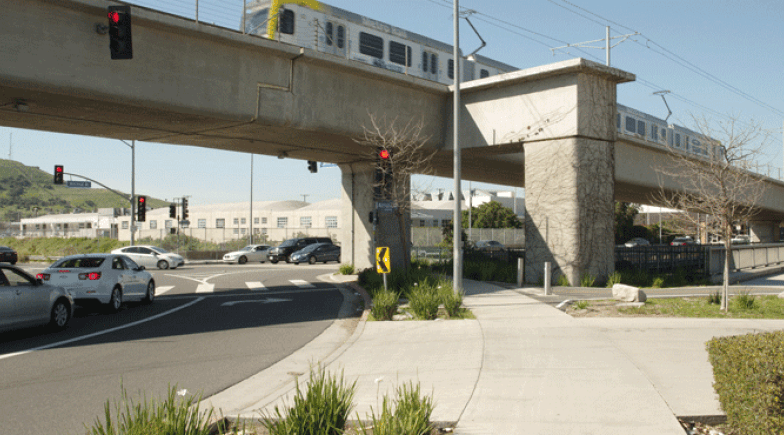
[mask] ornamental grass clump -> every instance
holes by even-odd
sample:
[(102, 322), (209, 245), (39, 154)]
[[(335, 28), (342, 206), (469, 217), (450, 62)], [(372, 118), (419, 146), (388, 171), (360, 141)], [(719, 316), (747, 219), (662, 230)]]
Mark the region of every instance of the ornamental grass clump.
[(373, 298), (373, 304), (371, 309), (371, 313), (376, 320), (391, 320), (397, 311), (399, 297), (397, 293), (390, 291), (381, 290), (376, 292)]
[(450, 282), (448, 285), (444, 284), (441, 285), (439, 290), (442, 302), (447, 315), (450, 318), (459, 317), (462, 307), (464, 293), (460, 292), (455, 292)]
[(342, 371), (339, 377), (328, 374), (323, 366), (319, 365), (317, 369), (311, 369), (307, 392), (303, 393), (297, 380), (293, 407), (282, 411), (276, 405), (273, 415), (262, 415), (261, 422), (271, 435), (339, 435), (344, 433), (345, 428), (348, 417), (353, 407), (353, 402), (356, 386), (356, 381), (348, 386), (345, 382)]
[(437, 318), (438, 310), (441, 300), (437, 287), (429, 282), (425, 281), (421, 284), (411, 288), (409, 292), (409, 305), (411, 309), (418, 318), (424, 320), (432, 320)]
[(380, 414), (376, 415), (371, 407), (370, 421), (372, 426), (371, 432), (363, 426), (360, 430), (363, 435), (429, 435), (433, 429), (430, 419), (434, 406), (431, 396), (422, 396), (420, 392), (420, 386), (409, 383), (397, 388), (394, 411), (388, 397), (384, 395)]

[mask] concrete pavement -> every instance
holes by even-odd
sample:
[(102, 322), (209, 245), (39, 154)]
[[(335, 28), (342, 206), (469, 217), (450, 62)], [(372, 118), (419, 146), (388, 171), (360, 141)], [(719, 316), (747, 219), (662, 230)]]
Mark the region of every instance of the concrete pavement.
[(741, 320), (658, 318), (574, 318), (515, 289), (505, 289), (491, 284), (465, 280), (465, 305), (475, 313), (477, 320), (366, 322), (353, 318), (339, 319), (311, 344), (259, 374), (203, 401), (224, 416), (256, 421), (263, 412), (269, 414), (275, 405), (291, 405), (297, 375), (304, 386), (310, 365), (322, 362), (331, 373), (343, 371), (346, 381), (356, 382), (355, 410), (363, 420), (371, 408), (378, 409), (384, 394), (392, 394), (397, 386), (410, 381), (420, 383), (423, 393), (432, 393), (436, 405), (432, 421), (457, 423), (454, 432), (461, 435), (498, 434), (684, 434), (675, 416), (709, 416), (722, 414), (712, 387), (712, 369), (708, 361), (704, 343), (712, 337), (784, 329), (784, 320)]

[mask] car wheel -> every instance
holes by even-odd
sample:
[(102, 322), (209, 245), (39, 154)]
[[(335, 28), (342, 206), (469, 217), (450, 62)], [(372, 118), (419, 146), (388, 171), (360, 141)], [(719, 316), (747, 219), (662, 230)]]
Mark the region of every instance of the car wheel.
[(273, 264), (277, 264), (278, 262), (278, 260), (271, 260), (272, 265)]
[(264, 261), (260, 261), (261, 264), (264, 264), (266, 262)]
[(122, 304), (122, 292), (120, 287), (113, 287), (110, 300), (108, 304), (108, 308), (110, 312), (114, 313), (119, 311)]
[(288, 256), (286, 256), (285, 259), (286, 263), (291, 263), (291, 258)]
[(68, 323), (70, 319), (70, 308), (68, 304), (63, 300), (57, 300), (52, 309), (50, 317), (50, 325), (53, 329), (57, 330), (61, 330), (65, 328)]
[(238, 260), (238, 264), (243, 264), (247, 263), (247, 258), (245, 256), (241, 256)]
[(150, 281), (147, 286), (147, 290), (144, 300), (143, 298), (143, 303), (147, 304), (151, 304), (154, 300), (155, 296), (155, 284), (153, 280), (150, 280)]
[(168, 262), (164, 260), (160, 260), (159, 262), (158, 260), (157, 267), (160, 269), (167, 269), (169, 268), (169, 264)]

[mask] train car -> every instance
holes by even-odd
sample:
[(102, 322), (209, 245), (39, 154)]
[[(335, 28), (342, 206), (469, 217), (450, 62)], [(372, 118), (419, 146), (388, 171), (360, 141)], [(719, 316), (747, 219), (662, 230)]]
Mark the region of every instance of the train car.
[[(354, 13), (313, 0), (256, 0), (246, 6), (246, 33), (253, 34), (326, 53), (393, 71), (447, 84), (454, 83), (454, 63), (452, 46)], [(480, 56), (472, 56), (462, 62), (463, 82), (518, 69), (511, 66)]]

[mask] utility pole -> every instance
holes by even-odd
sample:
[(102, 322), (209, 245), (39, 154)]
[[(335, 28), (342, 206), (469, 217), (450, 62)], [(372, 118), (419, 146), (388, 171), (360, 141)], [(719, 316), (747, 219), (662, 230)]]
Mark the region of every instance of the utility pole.
[(454, 42), (453, 49), (454, 69), (453, 122), (453, 155), (454, 189), (455, 196), (454, 200), (453, 245), (453, 284), (455, 293), (462, 293), (462, 272), (463, 268), (462, 259), (462, 227), (460, 193), (461, 191), (461, 158), (459, 144), (460, 110), (460, 74), (461, 70), (460, 66), (459, 37), (459, 0), (453, 0), (454, 4), (454, 8), (453, 13), (454, 17)]
[[(253, 244), (253, 155), (251, 152), (251, 157), (250, 180), (250, 211), (249, 215), (250, 215), (249, 227), (250, 231), (249, 240), (250, 240), (249, 244)], [(243, 21), (244, 19), (244, 8), (243, 10)], [(243, 22), (243, 33), (244, 31), (244, 20)]]
[(303, 195), (303, 202), (307, 202), (306, 199), (308, 195), (309, 197), (309, 194), (301, 194), (302, 197)]

